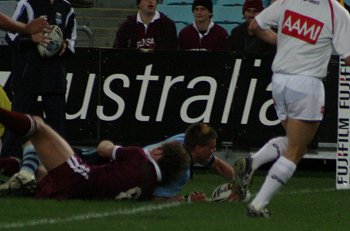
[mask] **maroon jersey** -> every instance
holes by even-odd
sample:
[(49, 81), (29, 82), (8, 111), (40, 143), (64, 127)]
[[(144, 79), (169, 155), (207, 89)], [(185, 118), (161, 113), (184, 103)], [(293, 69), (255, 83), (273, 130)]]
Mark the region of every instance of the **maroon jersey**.
[(159, 13), (159, 18), (150, 23), (146, 29), (143, 23), (137, 22), (137, 15), (130, 16), (123, 22), (116, 33), (116, 35), (114, 43), (113, 48), (117, 48), (152, 49), (177, 49), (177, 35), (176, 28), (174, 22), (162, 13)]
[(47, 176), (40, 182), (39, 192), (37, 193), (37, 197), (42, 198), (71, 199), (90, 199), (94, 198), (101, 199), (112, 199), (121, 194), (129, 190), (133, 190), (138, 195), (138, 199), (150, 199), (158, 181), (161, 177), (158, 165), (144, 152), (142, 148), (136, 147), (119, 147), (116, 152), (116, 159), (108, 163), (97, 166), (90, 166), (84, 163), (78, 156), (74, 155), (63, 164), (49, 172)]
[(194, 26), (193, 24), (187, 26), (180, 31), (179, 38), (179, 45), (180, 49), (191, 50), (201, 50), (218, 51), (222, 51), (227, 49), (228, 45), (228, 35), (225, 29), (219, 25), (215, 24), (206, 32), (201, 35)]

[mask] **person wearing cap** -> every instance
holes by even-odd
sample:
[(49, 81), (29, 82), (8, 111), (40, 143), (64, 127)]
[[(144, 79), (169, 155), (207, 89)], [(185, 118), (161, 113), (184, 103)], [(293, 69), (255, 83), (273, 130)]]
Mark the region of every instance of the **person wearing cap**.
[(233, 29), (229, 37), (229, 44), (230, 50), (235, 51), (241, 54), (265, 53), (269, 53), (274, 54), (276, 50), (275, 46), (267, 43), (257, 37), (253, 34), (248, 31), (248, 27), (250, 23), (255, 17), (257, 15), (264, 9), (263, 4), (261, 0), (246, 0), (242, 8), (242, 12), (245, 20), (245, 22), (238, 26)]
[(175, 25), (173, 21), (162, 13), (156, 10), (158, 1), (156, 0), (137, 0), (136, 2), (139, 9), (137, 15), (128, 16), (124, 22), (120, 26), (116, 33), (113, 48), (127, 48), (145, 50), (174, 49), (177, 49), (177, 33)]
[(213, 4), (211, 0), (194, 0), (192, 6), (192, 10), (194, 17), (194, 23), (185, 27), (180, 31), (179, 36), (179, 48), (183, 50), (198, 50), (219, 51), (227, 49), (228, 41), (228, 34), (224, 28), (214, 23), (211, 18), (213, 17)]

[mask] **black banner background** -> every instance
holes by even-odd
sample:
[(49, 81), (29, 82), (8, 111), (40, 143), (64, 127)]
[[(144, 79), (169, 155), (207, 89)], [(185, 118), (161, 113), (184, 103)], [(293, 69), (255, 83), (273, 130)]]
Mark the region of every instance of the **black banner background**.
[[(219, 141), (233, 142), (234, 147), (259, 147), (270, 138), (283, 133), (283, 129), (278, 122), (271, 100), (271, 92), (269, 86), (272, 73), (270, 69), (273, 57), (267, 56), (241, 57), (229, 52), (162, 51), (146, 53), (126, 50), (78, 48), (76, 56), (67, 63), (67, 74), (68, 86), (67, 90), (66, 137), (72, 143), (85, 145), (97, 143), (100, 139), (109, 139), (124, 144), (136, 144), (141, 145), (159, 141), (172, 135), (183, 132), (190, 123), (201, 121), (208, 122), (219, 132)], [(325, 82), (326, 92), (326, 114), (315, 142), (336, 143), (337, 95), (338, 57), (333, 56), (329, 66), (329, 72)], [(0, 71), (6, 71), (11, 69), (9, 60), (7, 60), (0, 65)], [(10, 57), (8, 47), (1, 47), (0, 51), (3, 57)], [(234, 92), (231, 105), (229, 92)], [(233, 75), (234, 70), (239, 74)]]

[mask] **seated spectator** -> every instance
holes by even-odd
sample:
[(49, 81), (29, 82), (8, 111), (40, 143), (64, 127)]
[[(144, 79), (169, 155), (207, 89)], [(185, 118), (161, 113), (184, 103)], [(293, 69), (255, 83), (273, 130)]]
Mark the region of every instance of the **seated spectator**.
[(248, 32), (248, 27), (250, 23), (255, 17), (257, 15), (264, 9), (263, 4), (261, 0), (246, 0), (242, 8), (242, 12), (246, 21), (233, 29), (229, 38), (229, 45), (231, 50), (244, 54), (261, 53), (275, 53), (276, 47), (263, 41), (254, 35)]
[(137, 15), (128, 16), (126, 20), (121, 24), (116, 34), (113, 48), (130, 48), (146, 50), (173, 49), (177, 49), (177, 34), (174, 22), (162, 13), (161, 13), (156, 10), (157, 4), (157, 0), (137, 0), (137, 5), (139, 9)]
[(179, 45), (180, 49), (193, 50), (203, 50), (218, 51), (227, 49), (228, 39), (228, 34), (224, 28), (214, 23), (211, 19), (213, 15), (213, 4), (211, 0), (194, 0), (192, 6), (192, 11), (194, 15), (194, 23), (185, 27), (180, 31), (179, 38)]

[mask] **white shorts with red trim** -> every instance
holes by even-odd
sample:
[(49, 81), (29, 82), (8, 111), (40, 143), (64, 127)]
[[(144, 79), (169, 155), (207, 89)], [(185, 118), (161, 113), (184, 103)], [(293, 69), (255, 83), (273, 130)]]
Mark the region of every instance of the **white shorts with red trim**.
[(325, 98), (324, 87), (321, 79), (307, 76), (279, 74), (274, 74), (272, 78), (272, 94), (278, 118), (283, 121), (289, 118), (308, 121), (321, 121), (323, 117)]

